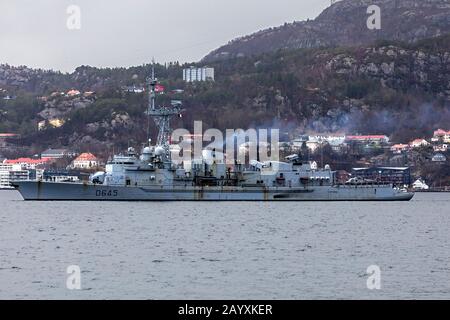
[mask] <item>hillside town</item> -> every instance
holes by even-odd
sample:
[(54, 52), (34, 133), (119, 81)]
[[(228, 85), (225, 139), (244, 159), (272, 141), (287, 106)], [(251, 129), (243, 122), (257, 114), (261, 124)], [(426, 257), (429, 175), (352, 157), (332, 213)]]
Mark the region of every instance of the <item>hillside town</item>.
[[(336, 178), (338, 183), (344, 183), (352, 178), (388, 182), (413, 188), (417, 190), (432, 190), (441, 191), (450, 190), (449, 171), (449, 160), (450, 130), (438, 129), (429, 137), (420, 137), (408, 142), (394, 142), (386, 135), (311, 134), (303, 134), (279, 143), (280, 156), (285, 157), (297, 153), (304, 161), (314, 161), (321, 166), (331, 165), (337, 173)], [(40, 154), (29, 157), (6, 158), (1, 156), (1, 152), (17, 148), (18, 135), (9, 133), (0, 133), (0, 188), (9, 188), (12, 180), (38, 180), (60, 182), (75, 182), (88, 179), (96, 171), (103, 170), (108, 159), (89, 152), (77, 152), (68, 147), (43, 150)], [(245, 150), (245, 146), (241, 145), (239, 150)]]

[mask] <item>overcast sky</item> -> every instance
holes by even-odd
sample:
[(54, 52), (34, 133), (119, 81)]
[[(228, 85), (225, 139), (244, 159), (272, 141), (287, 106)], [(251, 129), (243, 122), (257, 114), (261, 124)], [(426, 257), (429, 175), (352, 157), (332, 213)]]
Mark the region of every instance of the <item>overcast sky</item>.
[[(330, 0), (141, 0), (0, 0), (0, 63), (4, 63), (72, 72), (75, 67), (82, 65), (88, 65), (100, 67), (131, 66), (150, 62), (153, 56), (159, 62), (177, 61), (184, 62), (198, 61), (209, 52), (235, 38), (269, 27), (276, 26), (289, 22), (315, 18), (320, 12), (330, 4)], [(67, 21), (71, 15), (66, 12), (69, 5), (77, 5), (81, 11), (81, 30), (68, 30)]]

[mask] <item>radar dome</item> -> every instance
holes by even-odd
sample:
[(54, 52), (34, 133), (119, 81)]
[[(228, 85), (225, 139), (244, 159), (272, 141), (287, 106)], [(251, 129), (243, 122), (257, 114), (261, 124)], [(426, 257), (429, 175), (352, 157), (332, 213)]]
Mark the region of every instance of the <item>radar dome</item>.
[(160, 146), (155, 149), (155, 153), (157, 156), (161, 156), (165, 153), (165, 149), (162, 147)]

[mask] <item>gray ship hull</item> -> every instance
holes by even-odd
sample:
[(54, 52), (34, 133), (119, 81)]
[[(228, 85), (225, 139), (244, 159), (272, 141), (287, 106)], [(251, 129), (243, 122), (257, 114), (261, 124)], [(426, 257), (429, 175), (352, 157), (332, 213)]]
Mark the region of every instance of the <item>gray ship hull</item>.
[(25, 200), (40, 201), (114, 201), (410, 201), (415, 194), (408, 192), (404, 192), (387, 185), (362, 185), (318, 186), (307, 188), (276, 187), (272, 188), (264, 187), (195, 187), (191, 186), (173, 187), (130, 187), (72, 183), (60, 183), (29, 181), (14, 182), (14, 185)]

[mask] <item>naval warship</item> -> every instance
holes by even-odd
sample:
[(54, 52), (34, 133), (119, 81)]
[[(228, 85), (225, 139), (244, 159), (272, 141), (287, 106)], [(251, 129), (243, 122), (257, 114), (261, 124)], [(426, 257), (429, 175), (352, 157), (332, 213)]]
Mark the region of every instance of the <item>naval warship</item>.
[(391, 184), (382, 184), (371, 181), (353, 180), (343, 184), (336, 183), (336, 176), (329, 166), (320, 169), (315, 162), (303, 161), (296, 155), (288, 157), (285, 162), (251, 160), (247, 165), (235, 162), (230, 165), (217, 150), (203, 150), (200, 158), (188, 162), (176, 163), (172, 160), (170, 119), (182, 112), (181, 101), (175, 101), (169, 106), (156, 106), (156, 87), (158, 83), (153, 71), (149, 81), (149, 106), (146, 114), (153, 119), (158, 129), (158, 136), (155, 144), (148, 143), (139, 154), (133, 148), (129, 148), (126, 154), (116, 155), (106, 164), (105, 171), (93, 174), (88, 182), (79, 183), (69, 182), (17, 181), (12, 183), (25, 200), (43, 201), (63, 200), (72, 201), (76, 200), (87, 201), (410, 201), (415, 194)]

